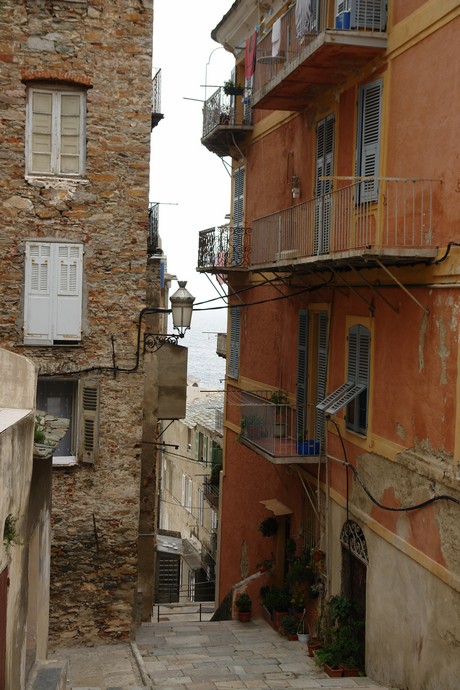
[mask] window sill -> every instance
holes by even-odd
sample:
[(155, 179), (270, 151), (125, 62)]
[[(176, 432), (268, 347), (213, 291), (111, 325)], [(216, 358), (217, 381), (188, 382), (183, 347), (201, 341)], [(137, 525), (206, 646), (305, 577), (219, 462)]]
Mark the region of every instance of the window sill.
[(53, 457), (52, 461), (52, 465), (53, 469), (56, 468), (60, 468), (76, 466), (79, 464), (76, 456), (60, 456), (56, 457)]
[(55, 187), (60, 188), (65, 188), (71, 185), (90, 185), (90, 180), (81, 176), (77, 177), (68, 177), (49, 175), (50, 176), (27, 174), (25, 176), (25, 181), (32, 186), (46, 189)]

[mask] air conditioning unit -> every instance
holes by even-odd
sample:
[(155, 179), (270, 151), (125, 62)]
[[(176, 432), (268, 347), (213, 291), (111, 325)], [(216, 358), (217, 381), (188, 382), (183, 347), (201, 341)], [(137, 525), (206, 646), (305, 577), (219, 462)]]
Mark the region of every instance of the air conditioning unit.
[(383, 31), (386, 26), (386, 0), (336, 0), (335, 10), (335, 28), (339, 30), (362, 30)]

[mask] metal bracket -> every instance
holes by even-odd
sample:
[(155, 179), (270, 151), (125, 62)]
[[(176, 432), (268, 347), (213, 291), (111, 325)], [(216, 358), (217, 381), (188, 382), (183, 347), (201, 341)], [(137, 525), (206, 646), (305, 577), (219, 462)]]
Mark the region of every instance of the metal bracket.
[(390, 277), (414, 302), (418, 306), (422, 309), (423, 312), (427, 315), (429, 314), (429, 310), (420, 303), (415, 297), (391, 272), (377, 257), (373, 257), (376, 262)]
[(179, 334), (166, 334), (144, 333), (144, 352), (155, 352), (159, 350), (164, 344), (168, 343), (174, 345), (178, 345), (178, 341), (180, 337), (184, 337)]

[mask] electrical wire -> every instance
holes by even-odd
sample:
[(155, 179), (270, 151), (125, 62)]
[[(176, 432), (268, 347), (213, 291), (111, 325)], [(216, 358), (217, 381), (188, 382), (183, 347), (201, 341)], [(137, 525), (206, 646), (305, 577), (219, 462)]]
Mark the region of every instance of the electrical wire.
[[(353, 465), (348, 462), (346, 450), (342, 435), (339, 427), (335, 420), (330, 417), (327, 418), (332, 422), (336, 429), (341, 443), (344, 455), (344, 461), (340, 461), (346, 468), (351, 470), (355, 478), (359, 483), (371, 501), (381, 509), (393, 512), (406, 512), (418, 510), (441, 500), (450, 501), (460, 506), (460, 500), (451, 495), (445, 494), (438, 495), (414, 505), (402, 507), (396, 507), (384, 505), (373, 496), (359, 474), (358, 470)], [(347, 504), (348, 502), (348, 493), (347, 495)]]

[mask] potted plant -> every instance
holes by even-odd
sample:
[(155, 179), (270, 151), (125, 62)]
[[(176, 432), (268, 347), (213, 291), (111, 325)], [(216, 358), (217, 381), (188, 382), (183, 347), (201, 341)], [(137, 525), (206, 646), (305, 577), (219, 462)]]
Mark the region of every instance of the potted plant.
[(280, 626), (281, 618), (285, 615), (289, 613), (290, 598), (289, 589), (274, 584), (269, 586), (261, 588), (262, 605), (264, 606), (268, 613), (270, 618), (273, 622), (274, 626), (277, 630)]
[(309, 628), (307, 622), (305, 621), (306, 609), (304, 608), (302, 617), (298, 622), (297, 631), (297, 635), (299, 642), (306, 644), (309, 640)]
[(282, 617), (280, 621), (280, 632), (284, 632), (287, 636), (289, 640), (297, 640), (297, 634), (298, 622), (296, 618), (291, 614), (287, 614)]
[(271, 396), (271, 401), (275, 406), (275, 422), (274, 433), (275, 437), (286, 437), (286, 407), (289, 401), (289, 399), (286, 391), (282, 390), (275, 390)]
[(273, 560), (271, 559), (266, 559), (256, 564), (256, 569), (260, 572), (265, 572), (269, 570), (273, 565)]
[(250, 440), (260, 438), (263, 434), (263, 429), (264, 423), (262, 415), (253, 414), (255, 415), (245, 415), (242, 419), (241, 428), (244, 436)]
[(233, 80), (228, 80), (224, 82), (223, 90), (225, 94), (234, 96), (239, 95), (244, 95), (244, 87), (240, 84), (234, 83)]
[(261, 521), (259, 525), (259, 531), (266, 537), (274, 536), (276, 534), (278, 527), (278, 522), (276, 518), (272, 516), (270, 516)]
[(250, 596), (246, 593), (242, 593), (235, 599), (235, 604), (238, 609), (238, 616), (240, 622), (249, 622), (251, 619), (252, 601)]

